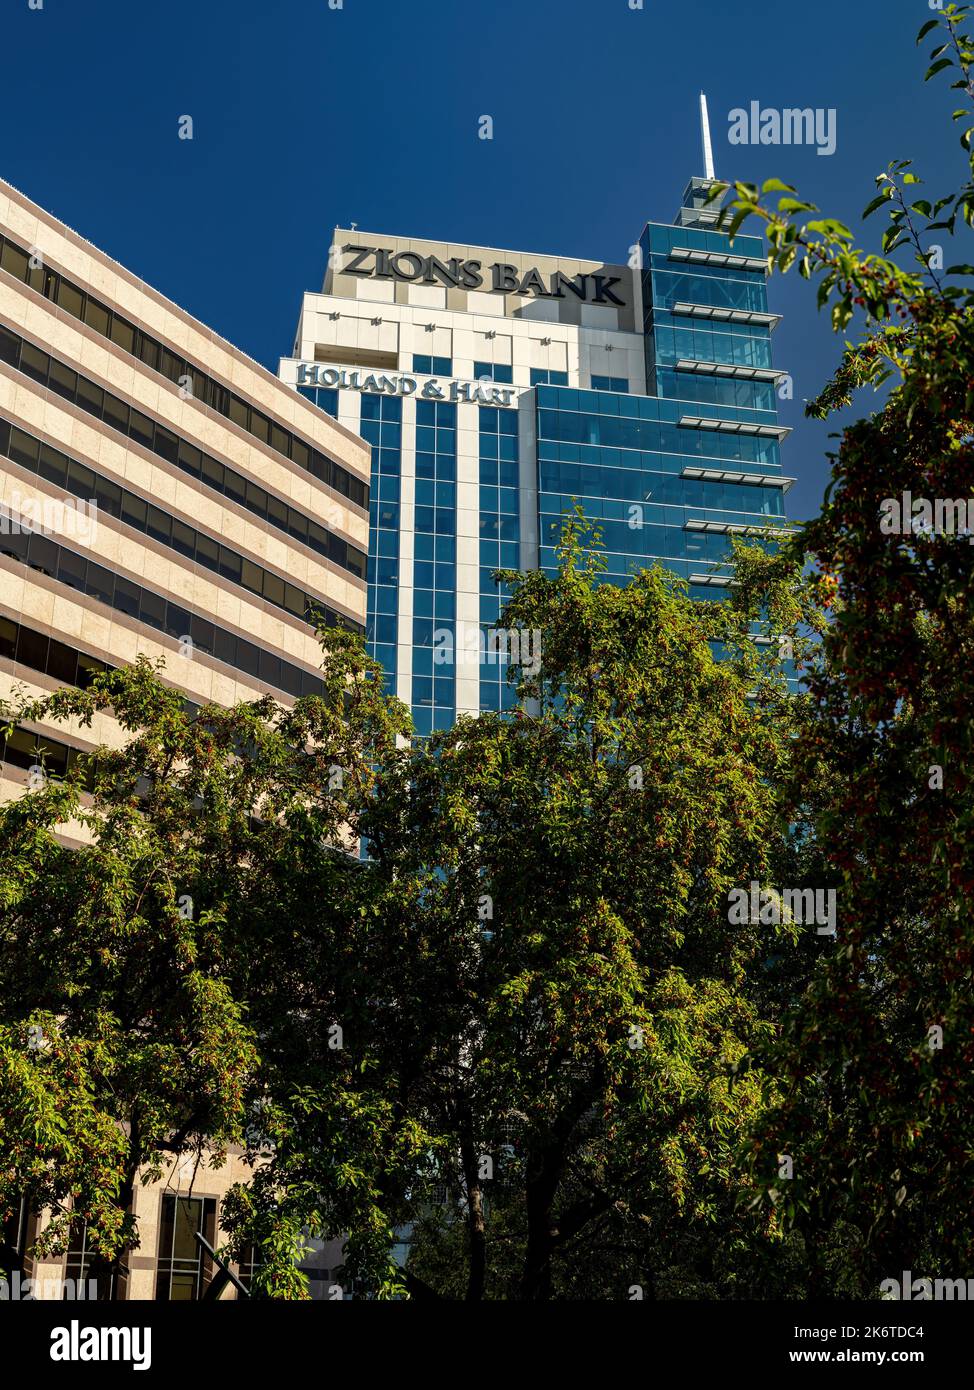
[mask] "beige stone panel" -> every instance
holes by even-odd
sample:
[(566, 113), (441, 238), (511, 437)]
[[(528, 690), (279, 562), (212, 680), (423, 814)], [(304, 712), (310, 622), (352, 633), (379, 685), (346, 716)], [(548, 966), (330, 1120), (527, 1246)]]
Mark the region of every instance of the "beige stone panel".
[[(93, 717), (90, 725), (84, 725), (77, 719), (53, 722), (32, 722), (30, 727), (52, 740), (73, 745), (86, 750), (92, 746), (106, 745), (112, 747), (120, 747), (124, 741), (124, 734), (116, 719), (106, 713), (98, 712)], [(30, 699), (44, 698), (57, 688), (57, 683), (42, 685), (26, 678), (16, 677), (7, 671), (0, 671), (0, 698), (6, 699), (17, 696), (18, 692)]]
[(297, 565), (299, 559), (290, 546), (280, 539), (281, 532), (268, 530), (266, 538), (264, 551), (268, 564), (287, 574), (292, 565)]
[[(270, 528), (259, 530), (257, 526), (226, 508), (210, 508), (208, 499), (201, 495), (198, 499), (198, 519), (200, 523), (209, 522), (208, 529), (213, 530), (226, 544), (242, 550), (256, 550), (265, 560), (267, 553), (267, 542), (266, 538)], [(211, 516), (211, 510), (216, 511), (217, 516)]]
[(438, 287), (419, 284), (410, 284), (408, 291), (408, 298), (411, 305), (432, 309), (441, 310), (446, 309), (446, 289)]
[(229, 707), (235, 704), (241, 699), (253, 699), (253, 692), (247, 690), (246, 694), (238, 693), (245, 689), (236, 681), (220, 672), (213, 671), (209, 696), (210, 702)]
[(81, 617), (81, 638), (84, 644), (96, 654), (104, 655), (106, 659), (112, 660), (110, 649), (114, 624), (108, 612), (99, 606), (88, 607), (79, 602)]
[(73, 639), (83, 640), (83, 620), (84, 610), (80, 604), (68, 600), (58, 594), (54, 596), (53, 620), (52, 625), (64, 640), (71, 643)]
[(215, 611), (216, 618), (220, 625), (235, 627), (240, 627), (242, 622), (247, 616), (242, 611), (242, 605), (239, 597), (235, 594), (223, 591), (217, 591), (217, 601)]
[(503, 317), (505, 313), (505, 306), (508, 296), (484, 291), (469, 291), (467, 298), (467, 306), (468, 314), (478, 314), (493, 317)]
[(119, 623), (112, 623), (111, 628), (110, 645), (108, 649), (113, 664), (120, 665), (129, 665), (135, 662), (139, 653), (140, 634), (129, 628)]
[(0, 183), (0, 224), (10, 229), (11, 235), (16, 239), (29, 246), (37, 244), (38, 224), (36, 213), (31, 207), (24, 208), (18, 199), (12, 197), (6, 185)]
[(30, 583), (28, 576), (21, 595), (18, 617), (31, 626), (53, 626), (55, 596), (51, 591), (36, 584)]

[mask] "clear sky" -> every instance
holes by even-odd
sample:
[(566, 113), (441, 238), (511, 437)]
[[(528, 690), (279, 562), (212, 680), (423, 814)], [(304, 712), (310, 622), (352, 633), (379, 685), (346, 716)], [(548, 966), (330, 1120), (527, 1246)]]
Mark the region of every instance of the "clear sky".
[[(271, 369), (290, 348), (302, 291), (320, 288), (332, 226), (354, 222), (367, 230), (622, 261), (646, 220), (672, 221), (688, 176), (703, 173), (697, 122), (698, 92), (709, 93), (717, 176), (755, 181), (777, 175), (850, 226), (873, 193), (873, 178), (891, 158), (914, 158), (933, 198), (951, 190), (964, 174), (964, 158), (948, 116), (957, 102), (943, 80), (922, 84), (928, 42), (917, 52), (913, 38), (931, 12), (927, 0), (695, 0), (682, 3), (626, 0), (341, 0), (233, 0), (45, 0), (38, 11), (25, 0), (3, 0), (0, 11), (0, 175)], [(806, 284), (793, 275), (770, 283), (772, 309), (787, 315), (776, 336), (775, 363), (794, 374), (795, 402), (781, 404), (782, 421), (796, 428), (783, 453), (787, 471), (799, 476), (788, 509), (798, 519), (816, 510), (827, 476), (828, 426), (804, 421), (800, 398), (818, 393), (839, 349)], [(837, 150), (827, 157), (808, 147), (730, 146), (729, 112), (756, 100), (765, 106), (835, 109)], [(481, 115), (494, 118), (493, 141), (477, 138)], [(193, 117), (193, 140), (177, 138), (182, 115)], [(974, 260), (969, 246), (958, 245), (949, 262)]]

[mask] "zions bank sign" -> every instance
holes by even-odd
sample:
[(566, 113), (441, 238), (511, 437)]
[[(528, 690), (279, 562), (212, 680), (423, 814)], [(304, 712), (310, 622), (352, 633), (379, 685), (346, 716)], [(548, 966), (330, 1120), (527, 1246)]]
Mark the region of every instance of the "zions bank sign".
[(565, 300), (570, 294), (585, 303), (624, 306), (626, 301), (614, 289), (622, 283), (622, 277), (585, 273), (569, 276), (557, 271), (545, 278), (536, 267), (523, 272), (516, 266), (506, 263), (496, 263), (485, 267), (481, 261), (454, 258), (444, 261), (433, 255), (424, 255), (411, 251), (393, 252), (387, 249), (366, 246), (346, 245), (342, 249), (350, 258), (339, 272), (366, 278), (442, 286), (449, 288)]

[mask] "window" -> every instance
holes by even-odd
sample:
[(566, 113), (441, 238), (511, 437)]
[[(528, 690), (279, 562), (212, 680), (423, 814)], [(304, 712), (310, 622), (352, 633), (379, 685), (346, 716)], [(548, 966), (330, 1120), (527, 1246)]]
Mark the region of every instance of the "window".
[(199, 1301), (213, 1276), (213, 1264), (194, 1237), (200, 1233), (212, 1247), (216, 1241), (216, 1201), (212, 1198), (189, 1198), (167, 1193), (162, 1196), (156, 1301)]
[(486, 379), (501, 384), (513, 384), (513, 368), (508, 365), (475, 362), (473, 373), (475, 380)]
[(102, 336), (109, 337), (109, 326), (110, 312), (107, 307), (91, 297), (87, 297), (84, 314), (84, 322)]
[(71, 1293), (75, 1297), (88, 1297), (89, 1289), (80, 1292), (90, 1278), (96, 1284), (98, 1300), (110, 1300), (123, 1294), (124, 1281), (120, 1281), (121, 1285), (117, 1296), (115, 1292), (115, 1277), (112, 1271), (102, 1271), (93, 1276), (91, 1272), (93, 1256), (87, 1242), (87, 1222), (75, 1219), (72, 1223), (65, 1268), (65, 1279), (71, 1281), (64, 1290), (65, 1299)]
[(73, 316), (80, 319), (83, 312), (83, 293), (77, 288), (62, 278), (58, 289), (57, 300), (58, 305)]
[(622, 393), (629, 393), (629, 379), (598, 375), (592, 375), (591, 381), (593, 390)]
[(419, 354), (413, 354), (413, 371), (420, 374), (440, 376), (451, 376), (453, 371), (452, 359), (448, 357)]
[(543, 385), (550, 385), (565, 386), (569, 384), (567, 371), (532, 368), (530, 374), (530, 386)]

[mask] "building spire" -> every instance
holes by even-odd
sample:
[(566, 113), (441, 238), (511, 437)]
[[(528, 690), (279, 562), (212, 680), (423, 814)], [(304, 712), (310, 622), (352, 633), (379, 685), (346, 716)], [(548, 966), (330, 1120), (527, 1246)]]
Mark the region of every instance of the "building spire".
[(701, 91), (700, 96), (700, 115), (704, 162), (704, 175), (707, 180), (713, 181), (715, 177), (709, 120), (707, 101), (705, 93)]

